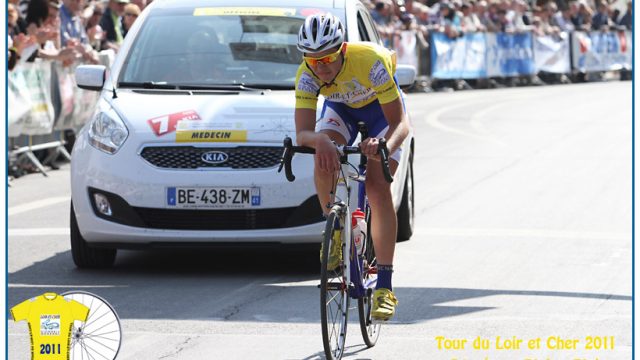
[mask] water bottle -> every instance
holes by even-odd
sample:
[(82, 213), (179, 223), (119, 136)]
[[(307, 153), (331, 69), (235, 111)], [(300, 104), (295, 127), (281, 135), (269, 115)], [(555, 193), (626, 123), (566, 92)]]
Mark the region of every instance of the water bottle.
[(360, 255), (363, 253), (364, 245), (366, 241), (367, 233), (367, 224), (365, 220), (365, 215), (363, 211), (359, 208), (352, 212), (352, 228), (354, 239), (355, 244), (358, 255)]

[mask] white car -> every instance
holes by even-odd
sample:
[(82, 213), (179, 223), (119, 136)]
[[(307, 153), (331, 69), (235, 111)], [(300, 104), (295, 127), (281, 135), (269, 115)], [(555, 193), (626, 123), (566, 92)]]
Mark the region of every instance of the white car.
[[(296, 71), (303, 58), (296, 47), (298, 29), (307, 15), (317, 11), (329, 11), (343, 20), (347, 30), (347, 41), (380, 41), (368, 11), (358, 0), (316, 0), (305, 6), (299, 1), (274, 1), (267, 7), (260, 1), (241, 0), (233, 5), (221, 0), (190, 0), (170, 1), (156, 0), (144, 11), (128, 34), (111, 69), (96, 65), (79, 66), (76, 72), (76, 81), (81, 88), (102, 91), (94, 115), (78, 134), (72, 155), (71, 171), (72, 193), (70, 228), (73, 260), (78, 267), (109, 267), (115, 262), (116, 249), (219, 243), (285, 243), (320, 243), (324, 221), (314, 188), (312, 156), (294, 156), (293, 168), (298, 179), (290, 184), (278, 170), (285, 135), (295, 139), (294, 112), (294, 83)], [(404, 145), (403, 157), (392, 188), (399, 219), (399, 240), (409, 239), (413, 226), (413, 138), (409, 137)], [(399, 66), (396, 75), (401, 85), (412, 85), (416, 69)]]

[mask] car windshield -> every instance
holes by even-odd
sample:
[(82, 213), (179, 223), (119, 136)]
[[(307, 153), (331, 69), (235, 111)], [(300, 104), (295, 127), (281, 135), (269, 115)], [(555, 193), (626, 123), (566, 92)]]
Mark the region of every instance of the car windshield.
[(119, 77), (119, 83), (126, 84), (196, 85), (213, 88), (217, 85), (241, 84), (257, 86), (276, 86), (293, 88), (297, 69), (302, 60), (302, 55), (296, 47), (298, 31), (308, 11), (327, 11), (322, 9), (283, 8), (196, 8), (184, 9), (160, 10), (150, 13), (137, 36), (128, 54)]

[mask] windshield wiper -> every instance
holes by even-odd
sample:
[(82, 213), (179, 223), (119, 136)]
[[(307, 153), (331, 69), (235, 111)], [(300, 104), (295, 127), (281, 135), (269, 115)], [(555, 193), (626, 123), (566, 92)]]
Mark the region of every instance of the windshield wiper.
[(275, 90), (291, 90), (295, 88), (293, 85), (265, 84), (248, 84), (240, 83), (238, 84), (220, 84), (202, 85), (180, 84), (177, 85), (178, 89), (185, 90), (224, 90), (247, 91)]
[(258, 91), (262, 89), (248, 87), (241, 83), (236, 84), (213, 84), (209, 85), (203, 84), (177, 84), (177, 88), (181, 90), (215, 90), (238, 91)]
[(177, 89), (178, 87), (173, 84), (169, 84), (165, 82), (157, 82), (150, 81), (146, 82), (119, 82), (117, 87), (124, 88), (134, 88), (155, 89)]
[(259, 89), (282, 90), (294, 90), (295, 86), (292, 84), (247, 84), (248, 87)]

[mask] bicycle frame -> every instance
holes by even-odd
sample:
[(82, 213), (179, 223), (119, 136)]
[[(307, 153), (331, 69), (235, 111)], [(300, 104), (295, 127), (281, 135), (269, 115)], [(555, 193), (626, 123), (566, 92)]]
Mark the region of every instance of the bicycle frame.
[(353, 166), (349, 163), (343, 162), (342, 169), (339, 173), (336, 184), (336, 190), (334, 203), (332, 207), (345, 214), (345, 222), (343, 231), (345, 238), (350, 240), (345, 242), (345, 248), (343, 252), (343, 262), (345, 266), (344, 272), (345, 272), (347, 283), (352, 285), (349, 290), (349, 296), (353, 299), (357, 299), (366, 296), (366, 290), (375, 286), (378, 279), (373, 279), (365, 284), (363, 278), (365, 249), (363, 248), (362, 254), (356, 254), (356, 246), (352, 235), (351, 218), (352, 210), (350, 206), (352, 193), (352, 180), (358, 184), (358, 207), (364, 211), (368, 205), (366, 197), (366, 190), (364, 180), (364, 176), (366, 172), (366, 157), (361, 155), (362, 160), (360, 162), (357, 173), (353, 172)]

